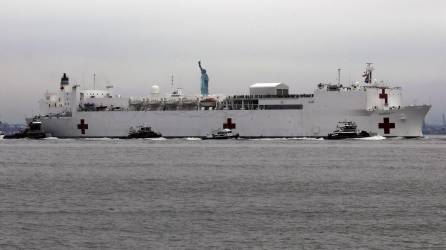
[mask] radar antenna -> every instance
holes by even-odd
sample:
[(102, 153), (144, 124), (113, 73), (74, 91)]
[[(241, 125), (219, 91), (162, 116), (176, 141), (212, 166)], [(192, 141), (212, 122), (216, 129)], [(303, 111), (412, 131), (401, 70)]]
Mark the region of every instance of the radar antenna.
[(372, 63), (366, 63), (366, 70), (363, 75), (364, 79), (365, 78), (364, 82), (367, 83), (371, 84), (372, 82), (372, 72), (374, 69), (372, 65), (374, 64)]

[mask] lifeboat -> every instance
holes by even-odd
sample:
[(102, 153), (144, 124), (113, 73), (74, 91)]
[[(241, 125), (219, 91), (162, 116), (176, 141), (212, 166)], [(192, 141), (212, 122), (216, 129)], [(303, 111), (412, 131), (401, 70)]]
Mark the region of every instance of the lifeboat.
[(203, 107), (216, 107), (217, 103), (217, 99), (212, 97), (207, 97), (201, 100), (200, 101), (200, 106)]

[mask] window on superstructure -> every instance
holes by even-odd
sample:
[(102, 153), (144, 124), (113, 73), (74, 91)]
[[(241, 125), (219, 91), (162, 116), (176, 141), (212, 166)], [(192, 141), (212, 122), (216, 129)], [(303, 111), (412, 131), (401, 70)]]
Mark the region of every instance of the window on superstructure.
[(288, 94), (288, 89), (276, 89), (276, 95), (279, 96), (287, 96)]
[(303, 105), (301, 104), (285, 104), (283, 105), (265, 105), (264, 104), (263, 109), (269, 110), (286, 109), (295, 109), (299, 110), (303, 109)]

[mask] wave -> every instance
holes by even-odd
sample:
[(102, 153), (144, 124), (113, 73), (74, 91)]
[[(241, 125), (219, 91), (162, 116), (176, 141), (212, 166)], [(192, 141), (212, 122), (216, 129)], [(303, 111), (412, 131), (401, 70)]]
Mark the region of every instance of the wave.
[[(90, 141), (109, 141), (114, 139), (112, 138), (104, 137), (102, 138), (80, 138), (82, 139)], [(120, 139), (115, 139), (118, 140)]]
[(257, 141), (257, 140), (264, 141), (274, 141), (281, 140), (285, 141), (290, 140), (300, 140), (317, 141), (321, 141), (325, 139), (321, 137), (317, 138), (311, 137), (294, 137), (288, 138), (282, 137), (278, 137), (276, 138), (253, 138), (248, 140), (252, 140)]
[(248, 140), (259, 141), (270, 141), (283, 140), (287, 140), (287, 138), (252, 138)]
[(399, 136), (397, 137), (393, 137), (389, 139), (396, 140), (401, 139), (399, 140), (403, 139), (407, 139), (404, 137)]
[(186, 137), (185, 140), (194, 141), (198, 141), (203, 140), (201, 138), (197, 137)]
[(289, 140), (301, 140), (316, 141), (322, 141), (325, 139), (321, 137), (317, 138), (311, 137), (292, 137), (294, 138), (289, 138)]
[(385, 140), (386, 138), (380, 135), (378, 135), (374, 136), (361, 138), (354, 138), (357, 140), (363, 140), (374, 141), (381, 140)]
[(146, 139), (154, 141), (161, 141), (168, 140), (166, 138), (162, 137), (159, 137), (155, 138), (144, 138)]

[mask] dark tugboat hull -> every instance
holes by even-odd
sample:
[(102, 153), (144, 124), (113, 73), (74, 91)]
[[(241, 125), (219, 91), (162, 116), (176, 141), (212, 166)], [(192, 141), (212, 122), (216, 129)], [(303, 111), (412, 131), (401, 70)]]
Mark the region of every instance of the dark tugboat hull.
[(133, 139), (150, 138), (158, 138), (162, 137), (162, 135), (158, 133), (135, 133), (133, 134), (129, 134), (128, 139)]
[(18, 133), (10, 135), (6, 135), (2, 138), (5, 139), (41, 139), (46, 138), (46, 134), (44, 133), (34, 133), (20, 132), (22, 133)]
[(231, 139), (236, 139), (239, 137), (235, 136), (231, 136), (233, 137), (221, 137), (207, 138), (210, 139), (218, 140)]
[(138, 127), (140, 128), (136, 130), (132, 129), (131, 130), (126, 138), (127, 139), (133, 139), (150, 138), (159, 138), (163, 136), (160, 133), (153, 131), (151, 127)]
[(326, 137), (324, 137), (324, 139), (331, 140), (335, 140), (350, 139), (361, 138), (370, 137), (370, 135), (369, 133), (365, 131), (361, 131), (360, 133), (336, 134), (330, 134)]

